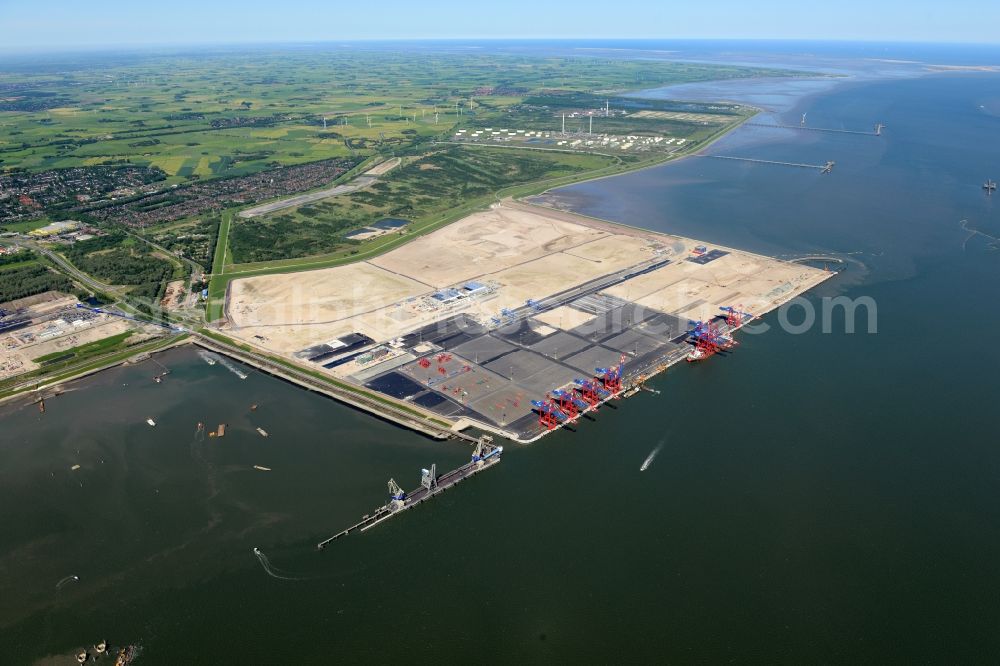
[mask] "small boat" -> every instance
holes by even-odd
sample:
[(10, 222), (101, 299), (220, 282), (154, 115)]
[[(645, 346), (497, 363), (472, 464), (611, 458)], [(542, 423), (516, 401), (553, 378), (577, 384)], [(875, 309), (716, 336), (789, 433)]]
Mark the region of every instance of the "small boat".
[(263, 429), (259, 427), (255, 428), (259, 434), (263, 437), (268, 437), (268, 432)]
[(154, 427), (156, 426), (156, 422), (151, 418), (147, 418), (146, 421), (149, 426)]
[(983, 185), (983, 189), (989, 192), (995, 191), (997, 188), (996, 182), (988, 179)]
[(255, 403), (250, 406), (250, 411), (256, 411), (258, 406), (256, 403)]
[(82, 664), (86, 661), (88, 656), (86, 652), (81, 652), (76, 655), (77, 662)]
[(162, 381), (162, 379), (160, 375), (157, 375), (153, 377), (154, 382), (157, 383), (161, 383)]
[(257, 465), (253, 465), (254, 469), (256, 469), (260, 471), (272, 471), (271, 468), (263, 466)]
[(99, 654), (104, 653), (107, 648), (107, 643), (103, 640), (96, 644), (95, 644), (94, 648)]
[(78, 464), (76, 464), (71, 467), (71, 471), (75, 471), (80, 469), (82, 467)]

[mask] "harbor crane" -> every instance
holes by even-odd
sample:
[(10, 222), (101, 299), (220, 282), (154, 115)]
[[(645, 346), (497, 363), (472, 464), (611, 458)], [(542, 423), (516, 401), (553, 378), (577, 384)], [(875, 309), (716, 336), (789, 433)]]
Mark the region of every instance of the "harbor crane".
[(561, 389), (556, 389), (551, 392), (553, 397), (557, 400), (561, 408), (568, 413), (580, 413), (586, 410), (590, 407), (589, 403), (572, 392)]
[(577, 393), (594, 408), (604, 399), (611, 395), (601, 387), (599, 382), (592, 380), (587, 380), (576, 378), (573, 382), (576, 386)]
[(481, 467), (487, 459), (501, 455), (503, 450), (502, 446), (493, 445), (493, 438), (488, 435), (481, 435), (473, 451), (471, 462), (476, 464)]
[(595, 372), (599, 375), (603, 382), (604, 388), (612, 394), (615, 394), (621, 391), (622, 387), (621, 381), (623, 368), (626, 356), (622, 354), (618, 365), (607, 368), (595, 368)]
[[(739, 327), (754, 316), (750, 313), (739, 310), (732, 306), (721, 306), (720, 310), (727, 313), (726, 322), (730, 329), (734, 329)], [(736, 307), (743, 307), (741, 304)]]
[(390, 507), (397, 508), (405, 502), (406, 494), (400, 486), (391, 477), (388, 482), (388, 486), (390, 497)]
[(695, 327), (689, 331), (695, 346), (693, 351), (686, 357), (689, 362), (704, 360), (722, 350), (732, 348), (736, 343), (732, 337), (719, 331), (717, 326), (713, 321), (706, 322), (691, 322)]
[(542, 401), (533, 399), (532, 404), (536, 409), (539, 414), (539, 423), (548, 430), (552, 430), (563, 422), (567, 421), (569, 417), (553, 402), (549, 400)]
[(425, 469), (421, 469), (421, 486), (427, 490), (430, 491), (437, 487), (437, 480), (438, 478), (436, 470), (436, 464), (432, 464), (429, 470)]

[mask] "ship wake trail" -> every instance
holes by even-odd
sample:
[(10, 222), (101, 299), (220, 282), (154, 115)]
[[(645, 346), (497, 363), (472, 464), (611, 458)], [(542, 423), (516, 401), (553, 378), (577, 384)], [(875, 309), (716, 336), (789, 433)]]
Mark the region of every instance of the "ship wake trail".
[(253, 548), (252, 551), (257, 558), (263, 568), (268, 575), (279, 580), (296, 581), (306, 580), (305, 578), (290, 576), (285, 572), (273, 566), (265, 554), (257, 548)]
[(655, 448), (651, 451), (643, 462), (640, 468), (640, 471), (646, 471), (651, 465), (655, 458), (658, 454), (662, 448), (664, 442), (661, 440)]
[(56, 585), (56, 589), (58, 590), (71, 581), (79, 581), (79, 577), (75, 575), (70, 575), (60, 580)]
[(246, 379), (248, 375), (240, 370), (233, 364), (227, 359), (219, 357), (218, 362), (231, 372), (237, 376), (241, 379)]
[(210, 365), (214, 365), (218, 360), (217, 356), (205, 350), (200, 350), (197, 355), (203, 360)]

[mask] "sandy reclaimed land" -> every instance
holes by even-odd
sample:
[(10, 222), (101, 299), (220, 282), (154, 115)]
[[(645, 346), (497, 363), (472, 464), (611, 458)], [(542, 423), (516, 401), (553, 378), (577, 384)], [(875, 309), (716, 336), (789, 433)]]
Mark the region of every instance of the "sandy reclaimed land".
[(395, 274), (365, 262), (306, 272), (260, 276), (236, 280), (231, 283), (228, 305), (228, 313), (233, 323), (241, 327), (265, 325), (289, 325), (339, 322), (392, 304), (397, 301), (427, 292), (427, 286), (405, 276)]
[(730, 250), (730, 254), (703, 265), (681, 259), (653, 272), (632, 279), (607, 289), (603, 293), (636, 302), (648, 308), (694, 320), (702, 320), (719, 315), (721, 306), (732, 306), (753, 314), (762, 314), (778, 306), (792, 296), (808, 289), (829, 277), (825, 271), (810, 267)]
[(607, 232), (554, 218), (544, 214), (496, 207), (488, 211), (476, 213), (370, 261), (370, 263), (404, 275), (419, 275), (421, 280), (438, 288), (454, 285), (558, 252), (571, 249), (608, 236)]
[[(467, 312), (484, 321), (499, 314), (502, 307), (517, 308), (530, 298), (541, 298), (590, 279), (620, 270), (653, 257), (652, 245), (645, 239), (618, 235), (534, 213), (501, 209), (475, 214), (369, 262), (313, 271), (254, 277), (232, 282), (227, 311), (236, 336), (275, 351), (290, 353), (357, 331), (382, 342), (457, 312)], [(450, 310), (422, 310), (407, 300), (432, 293), (438, 288), (472, 280), (499, 282), (498, 294), (486, 300), (469, 300)]]
[(588, 271), (587, 264), (594, 264), (598, 275), (607, 274), (653, 258), (653, 248), (651, 244), (641, 239), (628, 236), (616, 235), (608, 236), (564, 251), (565, 255), (581, 260), (577, 264), (582, 270)]
[(648, 249), (644, 252), (635, 248), (636, 240), (625, 237), (608, 237), (595, 242), (606, 248), (607, 261), (585, 261), (569, 252), (552, 254), (487, 276), (501, 285), (495, 306), (498, 314), (501, 308), (514, 308), (524, 305), (528, 299), (539, 299), (572, 286), (624, 269), (651, 258), (652, 254)]
[[(745, 311), (762, 314), (830, 276), (821, 270), (708, 244), (709, 248), (731, 252), (704, 265), (686, 261), (699, 241), (623, 227), (558, 211), (507, 202), (488, 211), (476, 213), (370, 261), (320, 270), (248, 278), (232, 281), (226, 307), (233, 336), (272, 351), (288, 354), (356, 331), (382, 343), (462, 311), (486, 324), (504, 308), (515, 308), (590, 281), (660, 257), (671, 260), (668, 265), (609, 288), (602, 293), (637, 302), (651, 309), (693, 319), (703, 319), (720, 314), (720, 305), (742, 306)], [(429, 297), (438, 289), (475, 280), (495, 287), (495, 292), (483, 297), (462, 299), (447, 307)], [(571, 328), (594, 318), (566, 305), (538, 315), (537, 320), (554, 327)]]
[(596, 319), (596, 315), (586, 312), (577, 309), (569, 306), (564, 305), (539, 314), (534, 317), (535, 319), (553, 327), (566, 330), (572, 329), (590, 322)]

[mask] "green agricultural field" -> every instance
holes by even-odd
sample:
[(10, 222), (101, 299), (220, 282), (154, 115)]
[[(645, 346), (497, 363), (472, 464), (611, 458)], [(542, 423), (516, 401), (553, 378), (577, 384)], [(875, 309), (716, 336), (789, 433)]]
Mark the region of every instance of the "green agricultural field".
[(313, 255), (355, 251), (361, 243), (344, 237), (346, 233), (386, 218), (403, 219), (420, 225), (464, 203), (493, 195), (503, 188), (555, 177), (584, 173), (612, 165), (616, 159), (602, 155), (501, 149), (472, 149), (459, 146), (441, 146), (418, 156), (406, 158), (403, 164), (371, 187), (259, 218), (235, 219), (229, 234), (229, 244), (236, 264), (295, 258)]
[(414, 53), (329, 47), (276, 53), (257, 51), (193, 54), (138, 54), (126, 60), (98, 54), (82, 55), (56, 72), (48, 68), (0, 71), (0, 86), (9, 91), (0, 105), (0, 168), (46, 169), (112, 163), (160, 167), (168, 176), (168, 183), (242, 174), (285, 165), (401, 147), (447, 132), (457, 121), (494, 114), (550, 91), (603, 93), (702, 80), (788, 74), (759, 68), (584, 57), (532, 57), (501, 54), (436, 51)]
[(19, 222), (13, 222), (0, 225), (0, 229), (9, 232), (26, 233), (45, 226), (51, 223), (51, 220), (44, 218), (38, 219)]
[[(490, 49), (475, 52), (443, 46), (402, 48), (328, 45), (293, 49), (272, 48), (59, 56), (55, 61), (21, 59), (0, 69), (0, 176), (21, 183), (36, 177), (50, 188), (37, 202), (30, 183), (0, 199), (0, 224), (25, 232), (40, 219), (79, 219), (111, 230), (125, 224), (176, 254), (204, 264), (214, 255), (209, 316), (217, 316), (219, 296), (230, 276), (318, 267), (375, 255), (487, 205), (497, 193), (522, 193), (663, 161), (664, 155), (618, 156), (496, 149), (443, 147), (459, 127), (518, 126), (556, 130), (562, 114), (599, 106), (603, 98), (623, 110), (602, 120), (594, 132), (670, 134), (703, 145), (749, 113), (723, 104), (714, 109), (623, 97), (629, 91), (687, 82), (766, 76), (791, 76), (799, 73), (760, 68), (671, 62), (651, 56), (529, 55)], [(346, 165), (399, 155), (406, 163), (369, 189), (248, 222), (232, 216), (238, 205), (317, 188), (316, 165), (342, 159)], [(168, 261), (116, 234), (116, 245), (69, 258), (79, 268), (105, 282), (132, 286), (131, 296), (156, 297), (167, 279), (180, 277), (182, 263), (173, 255)], [(229, 179), (299, 165), (315, 175), (279, 180), (278, 192), (223, 187)], [(345, 235), (382, 217), (402, 217), (412, 222), (404, 232), (367, 240), (349, 240)], [(643, 109), (716, 113), (732, 119), (718, 126), (671, 116), (634, 115)], [(221, 206), (187, 204), (182, 193), (192, 184), (219, 189)], [(52, 170), (108, 165), (113, 169), (86, 170), (62, 181)], [(582, 120), (573, 117), (566, 130), (583, 131)], [(156, 213), (172, 205), (180, 206), (179, 215)], [(215, 244), (204, 238), (219, 228)]]

